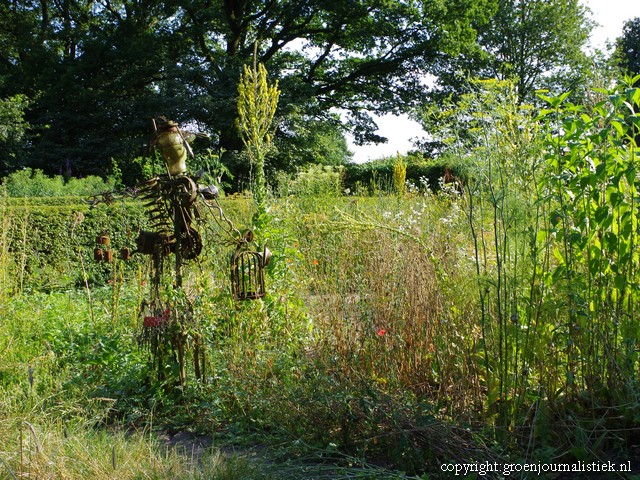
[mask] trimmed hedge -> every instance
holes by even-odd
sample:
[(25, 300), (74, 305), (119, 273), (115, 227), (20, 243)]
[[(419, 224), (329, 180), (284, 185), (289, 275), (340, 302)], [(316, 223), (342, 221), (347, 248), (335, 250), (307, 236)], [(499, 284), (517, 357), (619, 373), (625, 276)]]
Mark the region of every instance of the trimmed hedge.
[[(394, 158), (360, 164), (347, 164), (345, 170), (344, 189), (348, 189), (353, 193), (361, 193), (363, 188), (368, 189), (372, 193), (371, 189), (376, 188), (384, 192), (393, 192), (393, 170)], [(464, 165), (438, 161), (412, 161), (410, 157), (407, 162), (406, 180), (421, 188), (426, 183), (433, 192), (438, 191), (440, 187), (440, 181), (443, 177), (447, 181), (458, 179), (463, 181), (468, 177)]]
[(74, 206), (80, 209), (89, 207), (89, 203), (87, 203), (83, 197), (73, 196), (48, 196), (44, 197), (4, 197), (0, 199), (3, 204), (8, 207), (25, 207), (32, 208), (36, 207), (61, 206)]
[[(0, 268), (4, 268), (13, 282), (13, 286), (4, 286), (10, 289), (60, 290), (83, 286), (86, 277), (90, 285), (105, 285), (114, 273), (113, 263), (94, 262), (94, 251), (97, 235), (108, 234), (114, 258), (119, 258), (120, 248), (128, 247), (135, 251), (135, 242), (140, 230), (150, 230), (147, 214), (139, 201), (117, 202), (111, 205), (100, 204), (93, 208), (78, 198), (6, 198), (0, 198), (0, 227), (3, 231), (0, 241)], [(241, 197), (228, 197), (220, 200), (226, 215), (240, 228), (251, 221), (251, 202)], [(130, 261), (118, 262), (118, 267), (124, 275), (130, 278), (136, 275), (138, 268), (146, 269), (150, 261), (150, 256), (135, 254)], [(210, 229), (198, 227), (208, 252), (214, 252), (218, 234), (215, 222), (211, 221)]]
[[(93, 209), (78, 199), (60, 197), (56, 198), (3, 199), (0, 207), (1, 221), (6, 230), (7, 252), (5, 266), (13, 273), (17, 288), (48, 290), (84, 285), (85, 272), (90, 284), (104, 284), (113, 275), (112, 264), (93, 262), (93, 250), (96, 246), (96, 236), (103, 233), (110, 235), (114, 256), (118, 256), (120, 247), (134, 247), (138, 229), (147, 226), (146, 216), (141, 206), (132, 202), (109, 206), (101, 205)], [(133, 269), (146, 260), (135, 257), (132, 262), (125, 262), (125, 269)]]

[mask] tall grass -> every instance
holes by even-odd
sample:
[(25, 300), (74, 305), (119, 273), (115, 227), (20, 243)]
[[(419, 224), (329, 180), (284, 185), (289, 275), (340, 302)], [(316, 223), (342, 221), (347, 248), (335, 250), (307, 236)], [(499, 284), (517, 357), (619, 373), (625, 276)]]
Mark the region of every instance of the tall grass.
[(0, 302), (3, 302), (10, 295), (13, 290), (13, 282), (11, 278), (10, 270), (11, 254), (10, 256), (9, 243), (11, 222), (11, 213), (6, 204), (6, 189), (3, 187), (0, 195), (0, 279)]
[(248, 460), (231, 454), (226, 455), (215, 449), (199, 452), (176, 449), (143, 432), (96, 430), (78, 425), (42, 422), (34, 424), (24, 421), (16, 425), (9, 423), (0, 430), (4, 442), (0, 449), (0, 478), (14, 479), (21, 478), (34, 478), (77, 479), (84, 478), (107, 479), (117, 478), (128, 479), (217, 479), (221, 480), (271, 478)]
[(479, 305), (483, 377), (486, 389), (486, 412), (496, 416), (498, 426), (511, 430), (521, 421), (522, 407), (530, 408), (531, 404), (526, 394), (532, 380), (531, 353), (537, 349), (534, 320), (533, 288), (538, 282), (537, 276), (540, 266), (536, 242), (541, 226), (539, 222), (543, 215), (537, 191), (538, 182), (543, 174), (543, 144), (533, 110), (528, 106), (520, 106), (515, 92), (510, 84), (479, 83), (476, 92), (463, 98), (461, 111), (472, 118), (471, 127), (478, 133), (472, 142), (462, 142), (456, 147), (465, 149), (471, 174), (464, 187), (465, 199), (464, 207), (469, 224), (473, 244)]

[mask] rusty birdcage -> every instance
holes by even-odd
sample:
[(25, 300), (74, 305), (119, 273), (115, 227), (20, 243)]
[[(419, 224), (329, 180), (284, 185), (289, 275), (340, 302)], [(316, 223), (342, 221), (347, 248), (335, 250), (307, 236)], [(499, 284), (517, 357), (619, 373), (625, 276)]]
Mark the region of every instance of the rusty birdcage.
[(264, 269), (269, 263), (271, 252), (265, 246), (262, 252), (260, 252), (250, 249), (250, 244), (253, 238), (253, 235), (251, 231), (244, 233), (242, 241), (238, 243), (237, 247), (232, 255), (230, 264), (232, 295), (236, 300), (254, 300), (264, 297), (266, 293), (264, 278)]

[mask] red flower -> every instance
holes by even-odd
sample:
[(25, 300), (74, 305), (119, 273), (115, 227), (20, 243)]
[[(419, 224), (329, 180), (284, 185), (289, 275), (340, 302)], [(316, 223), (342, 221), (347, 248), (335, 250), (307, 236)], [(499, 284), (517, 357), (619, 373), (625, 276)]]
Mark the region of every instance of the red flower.
[(385, 335), (386, 333), (386, 329), (382, 328), (379, 328), (377, 331), (377, 335), (381, 337)]

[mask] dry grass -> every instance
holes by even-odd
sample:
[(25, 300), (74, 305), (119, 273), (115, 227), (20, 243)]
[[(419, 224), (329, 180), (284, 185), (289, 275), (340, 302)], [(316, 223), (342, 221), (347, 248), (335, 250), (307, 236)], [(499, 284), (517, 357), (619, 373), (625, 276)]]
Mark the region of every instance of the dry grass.
[(32, 423), (23, 421), (17, 425), (1, 422), (4, 426), (0, 434), (4, 441), (0, 451), (0, 478), (12, 479), (27, 478), (42, 480), (49, 479), (92, 479), (96, 480), (117, 479), (229, 479), (256, 478), (257, 470), (242, 458), (220, 453), (218, 449), (211, 449), (197, 456), (177, 446), (170, 447), (162, 444), (155, 436), (146, 432), (125, 432), (121, 430), (96, 430), (82, 426), (68, 426), (52, 423)]

